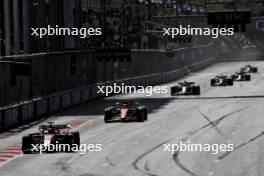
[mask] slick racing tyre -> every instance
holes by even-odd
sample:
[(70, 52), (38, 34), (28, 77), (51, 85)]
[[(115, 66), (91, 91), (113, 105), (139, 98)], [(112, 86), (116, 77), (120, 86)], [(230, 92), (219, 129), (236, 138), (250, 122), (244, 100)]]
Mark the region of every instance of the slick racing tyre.
[(144, 120), (148, 120), (148, 114), (147, 109), (144, 109)]
[(252, 71), (253, 73), (257, 73), (258, 72), (258, 68), (254, 67), (253, 69), (252, 67)]
[(76, 144), (79, 148), (80, 144), (80, 136), (79, 132), (73, 132), (74, 144)]
[(176, 93), (182, 91), (182, 88), (177, 86), (173, 87), (171, 87), (171, 96), (175, 95)]
[(139, 122), (144, 122), (145, 118), (145, 115), (144, 110), (140, 109), (138, 109), (136, 115), (138, 123)]
[(106, 110), (105, 112), (104, 119), (105, 124), (106, 123), (110, 123), (110, 121), (112, 118), (112, 111), (110, 110)]
[(31, 140), (29, 136), (23, 136), (22, 141), (22, 150), (23, 154), (29, 154), (33, 151), (30, 150), (32, 149), (31, 144)]
[(246, 81), (250, 81), (251, 79), (251, 75), (246, 75)]
[(200, 86), (195, 86), (197, 87), (193, 87), (193, 94), (196, 95), (200, 95)]
[(227, 79), (227, 81), (228, 85), (233, 86), (233, 79)]
[(215, 79), (211, 79), (211, 86), (215, 86), (216, 80)]

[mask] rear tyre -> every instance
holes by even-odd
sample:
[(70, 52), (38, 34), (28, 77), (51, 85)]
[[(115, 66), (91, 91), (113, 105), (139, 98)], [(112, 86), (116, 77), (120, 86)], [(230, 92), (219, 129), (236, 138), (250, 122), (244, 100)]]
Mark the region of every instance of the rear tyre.
[(74, 144), (76, 144), (79, 148), (80, 144), (80, 136), (79, 132), (73, 132)]
[(215, 79), (211, 79), (211, 86), (215, 86), (216, 80)]
[(144, 120), (148, 120), (148, 116), (147, 109), (144, 109)]
[(171, 87), (171, 96), (174, 96), (176, 93), (181, 91), (182, 89), (180, 87), (176, 86), (175, 87)]
[(256, 67), (254, 68), (253, 69), (253, 73), (257, 73), (258, 72), (258, 68)]
[(246, 75), (246, 80), (249, 81), (251, 80), (251, 75)]
[(200, 95), (200, 86), (196, 86), (195, 88), (194, 86), (194, 95)]
[(227, 82), (228, 80), (228, 85), (233, 86), (233, 79), (228, 79)]
[(29, 154), (33, 152), (30, 150), (32, 150), (31, 141), (30, 137), (28, 136), (23, 136), (22, 141), (22, 150), (23, 154)]

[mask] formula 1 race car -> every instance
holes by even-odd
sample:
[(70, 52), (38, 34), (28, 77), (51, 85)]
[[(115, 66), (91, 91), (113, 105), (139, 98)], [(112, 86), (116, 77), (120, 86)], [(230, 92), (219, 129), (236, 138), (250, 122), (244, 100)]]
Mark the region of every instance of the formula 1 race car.
[(250, 65), (247, 65), (243, 67), (239, 70), (242, 72), (247, 73), (257, 73), (258, 72), (258, 68)]
[(231, 74), (231, 78), (234, 80), (232, 81), (250, 81), (251, 79), (251, 75), (244, 72), (237, 72), (236, 74), (232, 75)]
[(120, 102), (116, 103), (115, 107), (109, 107), (105, 109), (104, 118), (105, 123), (116, 122), (126, 122), (132, 121), (145, 122), (143, 121), (147, 120), (147, 108), (144, 106), (138, 106), (138, 103), (130, 102)]
[(183, 95), (200, 95), (200, 86), (196, 86), (194, 82), (190, 82), (184, 81), (185, 82), (180, 82), (179, 85), (172, 87), (171, 88), (171, 94), (172, 96)]
[[(33, 151), (33, 145), (40, 147), (41, 145), (44, 149), (44, 146), (47, 150), (48, 148), (51, 144), (67, 144), (71, 147), (75, 144), (79, 149), (80, 143), (80, 136), (79, 132), (70, 132), (70, 126), (66, 124), (59, 125), (55, 125), (54, 122), (49, 122), (49, 124), (45, 125), (40, 125), (39, 128), (39, 132), (35, 133), (32, 133), (26, 136), (23, 136), (22, 141), (22, 151), (24, 154), (28, 154), (33, 152), (37, 152), (38, 151)], [(62, 151), (65, 152), (72, 151), (70, 147), (68, 151)], [(40, 148), (37, 149), (40, 150)], [(55, 152), (57, 151), (52, 151)]]
[(233, 86), (233, 79), (227, 76), (221, 75), (219, 76), (214, 77), (216, 78), (211, 79), (211, 86)]

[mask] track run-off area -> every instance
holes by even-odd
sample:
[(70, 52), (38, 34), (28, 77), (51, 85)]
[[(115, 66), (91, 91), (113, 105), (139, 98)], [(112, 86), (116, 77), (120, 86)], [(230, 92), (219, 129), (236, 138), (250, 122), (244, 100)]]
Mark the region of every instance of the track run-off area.
[[(0, 176), (99, 176), (263, 176), (264, 167), (264, 71), (264, 62), (232, 62), (218, 63), (198, 72), (193, 73), (166, 86), (170, 87), (183, 80), (192, 81), (201, 86), (201, 96), (189, 96), (173, 97), (169, 94), (155, 94), (150, 97), (140, 94), (132, 94), (118, 95), (94, 101), (60, 112), (37, 124), (29, 125), (24, 130), (14, 129), (0, 134)], [(76, 123), (74, 130), (79, 130), (82, 144), (102, 144), (102, 152), (89, 152), (85, 154), (75, 153), (64, 153), (34, 154), (23, 155), (19, 149), (21, 144), (22, 136), (37, 131), (39, 124), (44, 124), (50, 121), (58, 123)], [(138, 102), (148, 108), (148, 121), (143, 122), (119, 123), (105, 124), (103, 120), (104, 108), (114, 104), (119, 101), (128, 99)], [(234, 82), (234, 86), (228, 87), (210, 87), (210, 80), (218, 74), (233, 74), (246, 64), (251, 64), (258, 67), (259, 72), (251, 75), (251, 82)], [(202, 151), (190, 151), (170, 153), (164, 151), (163, 144), (175, 144), (180, 141), (189, 142), (196, 144), (234, 144), (234, 150), (230, 152), (220, 152), (216, 154)]]

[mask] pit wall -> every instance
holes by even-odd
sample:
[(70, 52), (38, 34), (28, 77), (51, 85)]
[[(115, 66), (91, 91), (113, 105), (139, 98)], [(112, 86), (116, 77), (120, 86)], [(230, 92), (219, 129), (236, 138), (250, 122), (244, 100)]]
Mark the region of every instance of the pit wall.
[[(116, 64), (106, 63), (97, 63), (97, 70), (101, 70), (104, 69), (105, 74), (95, 74), (98, 83), (85, 86), (81, 86), (67, 91), (62, 91), (45, 96), (36, 98), (11, 106), (0, 109), (0, 131), (4, 131), (33, 121), (36, 121), (44, 117), (48, 117), (52, 114), (62, 110), (68, 108), (93, 100), (105, 97), (101, 94), (97, 94), (97, 86), (101, 86), (105, 85), (109, 86), (115, 83), (119, 85), (123, 83), (126, 85), (141, 86), (159, 85), (177, 80), (187, 75), (191, 72), (198, 71), (207, 67), (216, 62), (219, 55), (219, 47), (211, 42), (210, 44), (191, 48), (183, 48), (175, 50), (166, 51), (148, 50), (132, 50), (132, 59), (131, 63), (120, 63), (117, 68)], [(35, 58), (35, 60), (31, 61), (35, 66), (43, 61)], [(85, 55), (92, 57), (90, 53), (81, 53), (81, 55)], [(107, 73), (111, 72), (112, 77), (107, 77)], [(50, 62), (54, 62), (51, 59)]]

